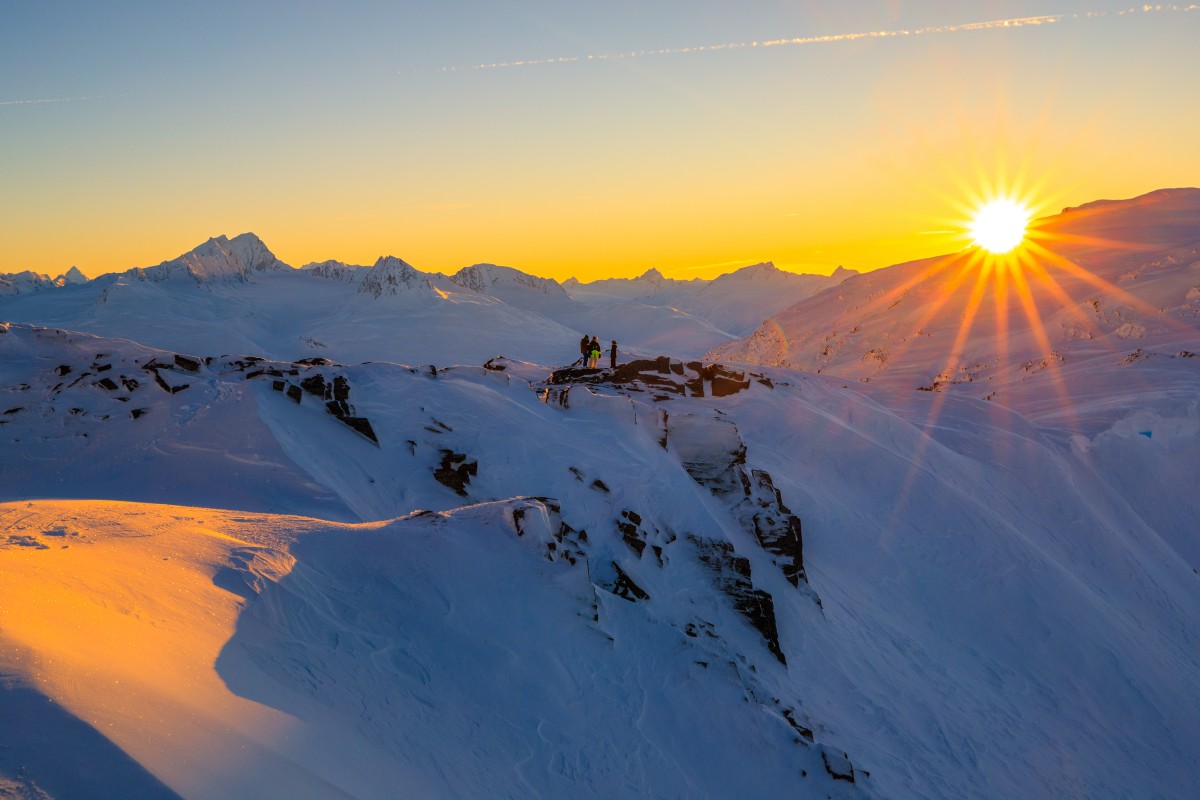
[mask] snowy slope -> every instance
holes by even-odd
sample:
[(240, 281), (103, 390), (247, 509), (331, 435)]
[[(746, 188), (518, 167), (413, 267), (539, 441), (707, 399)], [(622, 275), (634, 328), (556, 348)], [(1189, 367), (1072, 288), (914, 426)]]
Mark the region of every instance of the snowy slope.
[[(194, 363), (125, 343), (9, 324), (0, 339), (3, 415), (0, 623), (7, 681), (91, 724), (155, 778), (185, 797), (481, 796), (848, 797), (1190, 796), (1200, 758), (1200, 627), (1195, 482), (1200, 480), (1200, 363), (1147, 357), (1091, 373), (1092, 413), (1037, 421), (996, 404), (939, 392), (895, 394), (780, 369), (756, 374), (661, 359), (601, 372), (538, 373), (531, 365), (412, 370), (393, 364), (297, 364), (216, 357)], [(31, 501), (46, 496), (168, 501), (184, 507)], [(351, 526), (294, 517), (294, 512), (367, 523)], [(70, 777), (26, 772), (28, 785)], [(107, 467), (118, 478), (89, 494)], [(23, 753), (9, 732), (3, 753)], [(1160, 495), (1138, 496), (1163, 477)]]
[(1056, 375), (1061, 364), (1132, 358), (1151, 350), (1167, 356), (1200, 349), (1200, 189), (1164, 190), (1126, 201), (1101, 201), (1036, 222), (1034, 229), (1035, 248), (1030, 259), (1015, 269), (1009, 262), (981, 259), (976, 250), (900, 265), (854, 277), (774, 316), (746, 340), (716, 347), (711, 356), (829, 373), (896, 388), (964, 391), (976, 397), (1008, 402), (1031, 373), (1047, 370)]
[(738, 336), (748, 335), (765, 319), (824, 289), (838, 284), (857, 272), (840, 267), (830, 276), (791, 273), (780, 269), (768, 262), (749, 266), (720, 276), (678, 299), (674, 304), (688, 313), (706, 320)]

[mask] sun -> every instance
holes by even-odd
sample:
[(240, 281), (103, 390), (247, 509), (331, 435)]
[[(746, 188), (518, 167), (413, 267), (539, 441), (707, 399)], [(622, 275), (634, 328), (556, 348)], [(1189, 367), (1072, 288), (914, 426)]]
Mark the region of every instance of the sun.
[(1030, 218), (1030, 211), (1016, 201), (1009, 199), (997, 199), (986, 203), (977, 210), (970, 225), (970, 231), (975, 243), (993, 254), (1001, 254), (1008, 253), (1021, 244), (1025, 237)]

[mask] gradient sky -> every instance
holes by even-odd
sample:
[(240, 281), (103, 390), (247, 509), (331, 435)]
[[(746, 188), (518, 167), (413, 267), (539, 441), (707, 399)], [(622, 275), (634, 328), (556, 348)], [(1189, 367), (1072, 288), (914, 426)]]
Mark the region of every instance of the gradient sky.
[[(55, 275), (76, 264), (88, 275), (159, 263), (219, 234), (258, 233), (281, 259), (294, 265), (328, 259), (364, 264), (391, 253), (425, 270), (451, 271), (476, 262), (501, 263), (555, 279), (633, 276), (655, 266), (671, 277), (708, 277), (765, 259), (791, 270), (828, 273), (839, 265), (865, 270), (958, 249), (957, 231), (972, 199), (1014, 187), (1046, 213), (1096, 199), (1129, 197), (1159, 188), (1200, 185), (1200, 8), (1188, 3), (1146, 7), (1111, 2), (963, 0), (957, 2), (726, 0), (440, 0), (436, 2), (44, 2), (0, 4), (0, 273), (30, 269)], [(1056, 15), (1051, 24), (965, 29), (964, 23)], [(947, 29), (892, 37), (837, 38), (845, 34)], [(823, 36), (836, 41), (715, 48)], [(487, 65), (556, 58), (577, 60), (509, 66)]]

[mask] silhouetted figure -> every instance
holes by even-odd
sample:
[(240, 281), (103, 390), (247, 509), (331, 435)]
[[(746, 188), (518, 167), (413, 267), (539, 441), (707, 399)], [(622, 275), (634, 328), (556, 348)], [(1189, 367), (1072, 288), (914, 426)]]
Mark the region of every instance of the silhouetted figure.
[(582, 365), (586, 365), (589, 355), (591, 338), (585, 334), (580, 341), (580, 347), (581, 357), (578, 363)]
[(610, 351), (610, 369), (616, 369), (617, 364), (618, 348), (616, 340), (612, 340)]

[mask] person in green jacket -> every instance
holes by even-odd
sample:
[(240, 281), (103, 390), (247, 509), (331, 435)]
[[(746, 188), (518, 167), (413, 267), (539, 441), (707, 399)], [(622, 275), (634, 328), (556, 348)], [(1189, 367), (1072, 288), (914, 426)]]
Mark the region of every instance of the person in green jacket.
[(593, 369), (597, 368), (598, 361), (601, 354), (601, 348), (597, 337), (593, 336), (590, 343), (589, 350), (588, 368)]

